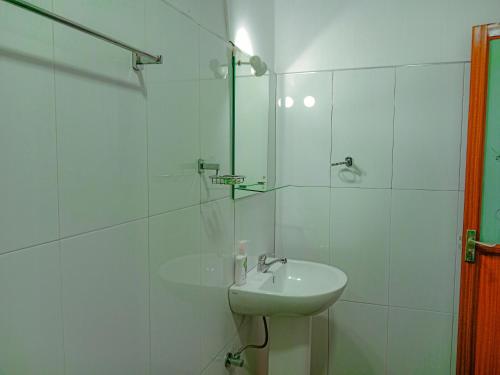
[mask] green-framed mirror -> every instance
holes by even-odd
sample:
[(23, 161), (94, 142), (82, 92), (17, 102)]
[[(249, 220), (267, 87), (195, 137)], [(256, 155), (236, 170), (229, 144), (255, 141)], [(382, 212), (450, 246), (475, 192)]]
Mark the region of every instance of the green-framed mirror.
[(233, 187), (233, 199), (239, 199), (256, 193), (268, 191), (274, 186), (275, 176), (275, 98), (276, 76), (258, 56), (249, 56), (235, 47), (232, 58), (232, 90), (233, 94), (232, 107), (233, 128), (232, 135), (232, 174), (245, 176), (245, 181)]

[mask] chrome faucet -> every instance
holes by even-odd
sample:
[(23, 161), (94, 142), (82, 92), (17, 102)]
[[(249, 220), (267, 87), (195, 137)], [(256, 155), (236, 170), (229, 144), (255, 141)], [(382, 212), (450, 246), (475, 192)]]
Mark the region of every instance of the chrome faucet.
[(287, 264), (287, 258), (283, 257), (284, 258), (278, 258), (268, 263), (266, 263), (267, 255), (263, 254), (258, 257), (258, 261), (257, 270), (259, 272), (266, 273), (272, 265), (279, 262), (283, 264)]

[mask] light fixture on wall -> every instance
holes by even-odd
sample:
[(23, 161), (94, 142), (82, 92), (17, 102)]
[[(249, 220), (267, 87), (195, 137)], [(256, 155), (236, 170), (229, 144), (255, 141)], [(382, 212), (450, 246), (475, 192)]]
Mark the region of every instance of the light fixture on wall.
[(250, 58), (248, 62), (244, 62), (240, 60), (236, 63), (240, 66), (243, 65), (249, 65), (251, 66), (253, 70), (253, 74), (258, 77), (263, 76), (267, 71), (268, 70), (267, 65), (259, 56), (255, 55), (251, 57)]
[[(267, 64), (261, 60), (260, 56), (251, 56), (248, 63), (240, 60), (236, 63), (240, 66), (243, 65), (251, 65), (252, 74), (258, 77), (263, 76), (267, 71)], [(222, 79), (227, 79), (229, 72), (228, 65), (219, 63), (221, 62), (217, 59), (212, 59), (209, 63), (209, 68), (214, 74), (215, 78)]]

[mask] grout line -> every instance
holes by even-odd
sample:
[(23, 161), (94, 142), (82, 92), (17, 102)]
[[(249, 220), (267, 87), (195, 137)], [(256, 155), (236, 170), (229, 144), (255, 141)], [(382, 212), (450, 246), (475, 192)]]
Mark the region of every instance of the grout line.
[(145, 113), (146, 121), (146, 176), (147, 184), (146, 182), (147, 190), (147, 210), (148, 220), (146, 220), (147, 232), (147, 288), (146, 295), (147, 301), (146, 305), (147, 309), (147, 334), (148, 338), (147, 343), (148, 358), (147, 371), (149, 375), (151, 373), (152, 359), (151, 316), (151, 262), (150, 237), (150, 222), (149, 224), (151, 195), (150, 190), (150, 171), (149, 130), (150, 123), (149, 108), (149, 100), (147, 97), (145, 101), (146, 109)]
[(31, 244), (30, 245), (5, 251), (0, 253), (0, 256), (12, 253), (19, 251), (28, 250), (36, 247), (55, 243), (56, 242), (65, 240), (101, 231), (110, 229), (138, 221), (145, 220), (159, 216), (196, 207), (220, 201), (227, 199), (230, 199), (230, 196), (221, 198), (205, 202), (197, 203), (187, 206), (166, 211), (150, 215), (151, 216), (142, 216), (106, 226), (86, 231), (57, 238), (47, 241)]
[[(153, 214), (145, 218), (152, 218), (163, 215), (179, 211), (191, 208), (212, 202), (218, 201), (216, 200), (212, 201), (206, 202), (198, 202), (187, 206), (174, 209), (160, 212)], [(228, 199), (226, 198), (221, 198), (223, 199), (219, 199), (217, 200)]]
[[(56, 68), (55, 63), (56, 59), (55, 50), (56, 41), (54, 23), (51, 24), (52, 36), (52, 62), (53, 84), (54, 106), (54, 120), (55, 142), (56, 168), (56, 184), (58, 227), (58, 237), (61, 237), (61, 229), (62, 225), (61, 212), (61, 200), (60, 173), (59, 162), (60, 164), (58, 130), (57, 107), (57, 89)], [(66, 344), (65, 343), (65, 325), (64, 312), (63, 273), (63, 269), (62, 248), (60, 240), (49, 242), (52, 243), (57, 242), (59, 267), (59, 294), (60, 302), (61, 324), (62, 343), (63, 367), (63, 373), (67, 374)], [(54, 8), (54, 0), (51, 1), (53, 11)]]
[[(390, 194), (389, 209), (389, 231), (388, 248), (386, 264), (387, 270), (387, 282), (386, 286), (387, 294), (387, 301), (388, 307), (390, 303), (391, 285), (391, 263), (392, 243), (393, 221), (393, 190), (391, 187), (389, 194)], [(388, 362), (389, 358), (389, 326), (390, 322), (389, 315), (389, 308), (386, 314), (386, 339), (385, 362), (385, 372), (387, 373), (389, 366)]]
[[(86, 231), (57, 238), (52, 240), (31, 244), (27, 246), (6, 251), (1, 253), (0, 256), (14, 252), (29, 249), (31, 248), (48, 244), (55, 242), (69, 239), (99, 231), (105, 230), (137, 221), (143, 220), (191, 208), (202, 205), (204, 205), (231, 198), (227, 196), (212, 200), (203, 202), (199, 202), (186, 206), (174, 209), (164, 211), (149, 215), (150, 216), (142, 216), (131, 219), (106, 226), (93, 229)], [(461, 190), (453, 189), (448, 190), (428, 189), (401, 189), (356, 187), (340, 187), (316, 186), (288, 185), (287, 188), (311, 188), (316, 189), (320, 188), (337, 189), (348, 189), (371, 190), (382, 190), (405, 191), (443, 192), (461, 192)]]
[(388, 304), (384, 304), (369, 302), (358, 301), (347, 299), (340, 298), (339, 301), (344, 302), (355, 304), (359, 304), (366, 305), (382, 307), (388, 307), (386, 308), (392, 307)]
[[(386, 286), (387, 294), (387, 303), (390, 304), (391, 284), (391, 264), (392, 242), (393, 220), (393, 203), (394, 181), (394, 173), (395, 169), (394, 165), (395, 143), (396, 136), (395, 135), (396, 110), (397, 80), (397, 70), (395, 67), (393, 73), (394, 74), (393, 93), (393, 111), (392, 134), (391, 176), (389, 209), (389, 231), (388, 248), (386, 264), (387, 270), (387, 282)], [(386, 313), (386, 339), (385, 358), (384, 369), (386, 374), (388, 373), (389, 365), (389, 327), (390, 323), (389, 312), (389, 308)]]
[(60, 301), (61, 323), (62, 330), (61, 331), (62, 335), (63, 367), (63, 373), (66, 374), (67, 370), (66, 350), (65, 337), (65, 325), (64, 310), (64, 306), (63, 299), (64, 301), (63, 274), (62, 248), (60, 241), (57, 241), (58, 250), (59, 268), (59, 293)]
[[(454, 264), (453, 281), (452, 315), (451, 328), (450, 356), (450, 369), (454, 367), (452, 362), (454, 347), (454, 338), (455, 334), (454, 330), (455, 320), (456, 320), (455, 316), (458, 312), (455, 307), (458, 301), (456, 301), (457, 283), (458, 282), (458, 289), (461, 281), (457, 279), (457, 257), (461, 257), (461, 251), (459, 252), (459, 248), (461, 250), (461, 246), (459, 247), (459, 236), (461, 235), (460, 214), (459, 215), (460, 207), (460, 194), (458, 194), (456, 203), (457, 209), (457, 215), (455, 235), (455, 247), (453, 261), (454, 259), (453, 266)], [(461, 266), (461, 261), (459, 262), (460, 266)]]
[(367, 302), (357, 301), (345, 299), (341, 299), (338, 301), (354, 304), (370, 305), (371, 306), (385, 307), (389, 309), (397, 309), (413, 311), (425, 312), (442, 314), (445, 315), (453, 315), (453, 312), (449, 312), (438, 310), (429, 309), (423, 308), (418, 308), (403, 306), (387, 304), (388, 305)]
[(436, 189), (414, 188), (402, 188), (380, 187), (374, 187), (352, 186), (331, 186), (321, 185), (323, 186), (317, 185), (286, 185), (281, 189), (292, 188), (319, 188), (342, 189), (347, 189), (370, 190), (383, 190), (406, 191), (415, 191), (438, 192), (459, 192), (464, 190), (454, 189)]
[(90, 234), (110, 229), (132, 223), (147, 219), (148, 217), (146, 216), (142, 216), (144, 217), (139, 217), (121, 222), (119, 223), (95, 229), (90, 230), (83, 232), (62, 237), (57, 240), (61, 241), (71, 239), (81, 236)]
[[(228, 48), (232, 48), (233, 47), (226, 39), (215, 32), (209, 29), (203, 25), (198, 22), (195, 18), (188, 13), (180, 9), (176, 6), (172, 4), (169, 0), (160, 0), (161, 2), (185, 17), (191, 21), (199, 27), (209, 33), (226, 43)], [(228, 27), (228, 24), (226, 21), (226, 31)]]
[(14, 253), (20, 251), (28, 250), (32, 249), (36, 247), (43, 246), (51, 244), (53, 244), (60, 241), (60, 239), (53, 239), (55, 240), (46, 241), (23, 247), (10, 250), (0, 253), (0, 258), (4, 255), (6, 255)]
[(393, 188), (390, 190), (399, 191), (417, 191), (436, 192), (459, 192), (458, 188), (456, 189), (436, 189), (416, 188)]
[(274, 201), (273, 214), (274, 218), (273, 223), (273, 244), (274, 242), (273, 256), (276, 257), (277, 255), (277, 225), (278, 219), (277, 221), (277, 216), (278, 210), (277, 212), (278, 200), (278, 192), (274, 192)]
[(313, 70), (301, 70), (286, 72), (275, 72), (276, 75), (281, 75), (304, 74), (310, 74), (326, 72), (356, 71), (361, 70), (385, 69), (392, 68), (422, 67), (424, 66), (439, 65), (444, 65), (461, 64), (470, 63), (470, 60), (458, 60), (460, 61), (440, 62), (430, 62), (422, 63), (391, 65), (372, 66), (353, 68), (345, 68)]
[(395, 168), (394, 165), (395, 143), (396, 136), (395, 135), (395, 131), (396, 109), (396, 101), (397, 79), (397, 71), (398, 70), (394, 69), (394, 77), (393, 98), (393, 113), (392, 134), (392, 157), (391, 164), (392, 162), (391, 175), (391, 189), (394, 188), (394, 172)]
[[(457, 195), (457, 216), (455, 236), (454, 267), (453, 278), (454, 276), (453, 289), (453, 297), (451, 331), (452, 333), (450, 347), (450, 369), (454, 368), (453, 359), (454, 343), (455, 333), (454, 329), (456, 317), (454, 315), (458, 313), (455, 308), (461, 297), (458, 296), (458, 301), (456, 299), (457, 288), (460, 288), (460, 279), (457, 280), (457, 274), (460, 274), (461, 261), (460, 259), (459, 266), (457, 269), (457, 262), (461, 256), (461, 248), (459, 239), (462, 234), (462, 230), (460, 221), (460, 191)], [(462, 169), (462, 148), (465, 141), (463, 137), (464, 131), (464, 109), (467, 96), (466, 89), (466, 63), (464, 63), (462, 73), (462, 94), (461, 117), (459, 153), (460, 160), (458, 168), (458, 175), (459, 177), (458, 184), (459, 190), (462, 185), (462, 170), (465, 171), (465, 168)]]
[[(274, 129), (274, 137), (273, 135), (274, 146), (272, 150), (268, 150), (273, 154), (273, 172), (272, 170), (273, 178), (273, 184), (276, 185), (278, 178), (278, 172), (277, 174), (278, 166), (278, 112), (276, 107), (278, 92), (278, 78), (275, 74), (272, 80), (274, 82), (273, 95), (272, 100), (273, 98), (272, 113), (274, 116), (273, 125)], [(276, 258), (277, 252), (277, 234), (278, 212), (278, 200), (279, 192), (275, 190), (274, 195), (274, 224), (273, 232), (274, 238), (274, 250), (273, 254)]]
[(429, 313), (433, 313), (442, 315), (446, 315), (452, 317), (454, 313), (439, 310), (435, 310), (422, 308), (415, 308), (403, 306), (393, 305), (389, 305), (388, 308), (391, 309), (396, 309), (410, 311), (424, 312)]
[(463, 138), (464, 130), (464, 121), (466, 121), (465, 126), (467, 129), (468, 125), (468, 119), (464, 118), (464, 111), (465, 103), (467, 98), (465, 77), (466, 75), (466, 62), (463, 66), (462, 89), (461, 123), (460, 132), (460, 144), (459, 153), (460, 157), (459, 168), (459, 180), (458, 182), (459, 190), (462, 186), (462, 180), (465, 176), (462, 175), (462, 169), (465, 174), (465, 164), (463, 169), (462, 167), (462, 149), (465, 141), (467, 140)]
[[(333, 163), (332, 162), (333, 158), (333, 153), (335, 140), (334, 139), (334, 109), (335, 97), (334, 88), (335, 76), (335, 72), (331, 72), (331, 79), (330, 84), (331, 82), (330, 93), (330, 104), (331, 102), (330, 111), (330, 151), (329, 164)], [(332, 187), (332, 181), (333, 175), (332, 170), (333, 170), (330, 164), (329, 172), (329, 186)]]
[[(328, 251), (329, 265), (333, 265), (334, 261), (333, 252), (333, 233), (332, 229), (333, 225), (332, 221), (333, 219), (332, 206), (333, 194), (332, 187), (333, 169), (330, 165), (329, 172), (328, 211), (329, 212), (328, 235), (328, 244), (329, 242)], [(335, 95), (334, 91), (335, 73), (331, 71), (330, 104), (330, 149), (329, 164), (331, 164), (333, 158), (334, 140), (334, 109)], [(331, 305), (327, 310), (327, 343), (326, 366), (327, 374), (330, 373), (331, 349), (332, 346), (330, 333), (333, 327), (330, 326), (333, 324), (330, 318), (332, 307)]]
[[(329, 246), (329, 264), (333, 266), (333, 252), (332, 229), (332, 221), (333, 217), (332, 212), (332, 190), (331, 190), (333, 174), (333, 168), (329, 167), (329, 187), (328, 198), (329, 204), (328, 208), (329, 216), (328, 236)], [(331, 104), (330, 109), (330, 151), (329, 164), (331, 164), (333, 158), (334, 142), (334, 107), (335, 97), (334, 90), (335, 74), (333, 71), (331, 74), (330, 101)]]

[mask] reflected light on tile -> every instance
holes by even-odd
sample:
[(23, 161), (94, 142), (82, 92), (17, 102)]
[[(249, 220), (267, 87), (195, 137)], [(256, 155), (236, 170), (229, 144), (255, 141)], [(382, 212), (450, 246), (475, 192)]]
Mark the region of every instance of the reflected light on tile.
[(311, 96), (306, 96), (304, 99), (304, 105), (309, 108), (313, 107), (315, 105), (316, 101), (315, 97)]
[(252, 44), (251, 39), (247, 30), (243, 27), (239, 28), (236, 34), (235, 41), (236, 46), (248, 55), (253, 56), (254, 52)]
[(285, 106), (286, 108), (290, 108), (294, 105), (294, 101), (292, 97), (287, 96), (285, 99)]

